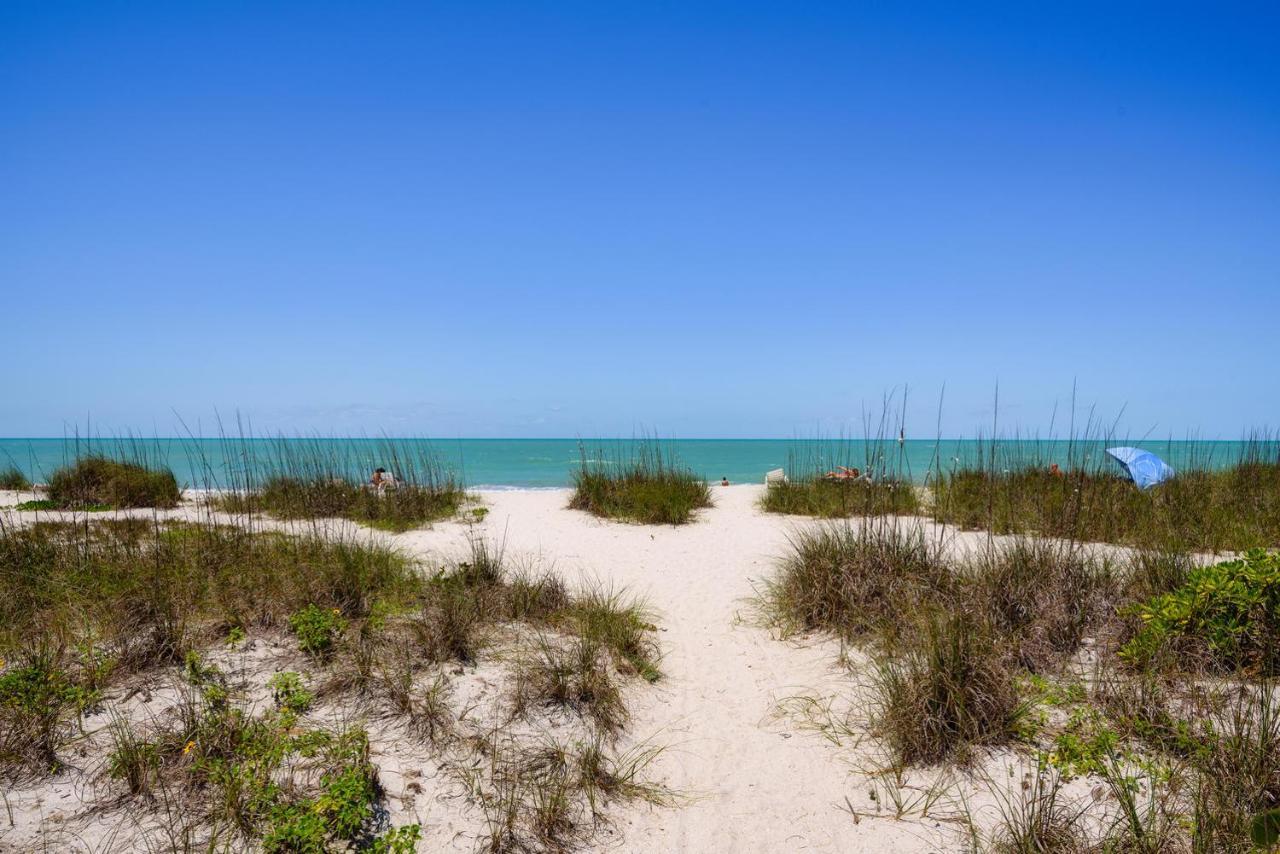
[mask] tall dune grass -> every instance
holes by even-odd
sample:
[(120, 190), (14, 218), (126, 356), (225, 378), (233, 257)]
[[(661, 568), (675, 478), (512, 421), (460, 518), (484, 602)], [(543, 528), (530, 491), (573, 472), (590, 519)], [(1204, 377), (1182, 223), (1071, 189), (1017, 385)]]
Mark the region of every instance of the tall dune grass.
[[(385, 530), (402, 531), (455, 515), (468, 498), (463, 487), (454, 474), (445, 468), (427, 444), (383, 439), (371, 443), (316, 437), (277, 438), (268, 442), (240, 440), (236, 461), (222, 477), (232, 487), (216, 503), (221, 509), (235, 513), (263, 513), (282, 519), (345, 518)], [(378, 488), (369, 482), (374, 470), (384, 469), (391, 482)]]
[(600, 517), (649, 524), (684, 524), (691, 521), (696, 510), (711, 506), (711, 492), (706, 482), (680, 463), (674, 452), (655, 439), (643, 439), (610, 453), (600, 449), (589, 451), (585, 445), (580, 447), (580, 466), (574, 473), (574, 491), (569, 504), (570, 509), (584, 510)]
[[(1139, 490), (1117, 464), (1105, 455), (1104, 447), (1121, 441), (1096, 439), (1079, 442), (1063, 461), (1046, 460), (1035, 447), (992, 443), (979, 455), (983, 462), (938, 471), (933, 486), (933, 515), (938, 521), (1001, 533), (1027, 533), (1086, 541), (1110, 542), (1152, 548), (1221, 551), (1280, 546), (1280, 443), (1264, 433), (1245, 443), (1238, 457), (1225, 467), (1211, 467), (1208, 459), (1189, 459), (1173, 478), (1148, 490)], [(1058, 462), (1060, 474), (1049, 471), (1052, 462)]]

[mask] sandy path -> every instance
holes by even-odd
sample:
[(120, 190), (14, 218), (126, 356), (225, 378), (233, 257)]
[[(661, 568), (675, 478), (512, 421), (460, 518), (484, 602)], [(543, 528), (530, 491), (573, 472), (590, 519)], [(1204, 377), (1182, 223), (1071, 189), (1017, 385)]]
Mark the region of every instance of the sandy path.
[[(833, 664), (838, 649), (830, 642), (801, 646), (780, 642), (750, 623), (752, 584), (768, 574), (785, 546), (788, 531), (804, 521), (763, 514), (755, 507), (759, 486), (715, 488), (716, 507), (702, 513), (696, 525), (656, 527), (609, 523), (566, 508), (567, 490), (491, 492), (483, 496), (491, 511), (484, 525), (491, 537), (505, 536), (509, 555), (538, 557), (571, 578), (598, 579), (643, 595), (656, 610), (661, 632), (664, 678), (654, 688), (636, 692), (631, 733), (669, 747), (652, 769), (656, 776), (691, 799), (671, 810), (640, 805), (622, 813), (611, 850), (638, 851), (939, 851), (943, 832), (931, 822), (855, 821), (843, 807), (847, 795), (862, 807), (866, 792), (831, 743), (770, 716), (777, 699), (801, 693), (822, 695), (849, 690), (848, 678)], [(424, 553), (458, 550), (466, 543), (460, 526), (446, 525), (394, 538), (401, 546)]]

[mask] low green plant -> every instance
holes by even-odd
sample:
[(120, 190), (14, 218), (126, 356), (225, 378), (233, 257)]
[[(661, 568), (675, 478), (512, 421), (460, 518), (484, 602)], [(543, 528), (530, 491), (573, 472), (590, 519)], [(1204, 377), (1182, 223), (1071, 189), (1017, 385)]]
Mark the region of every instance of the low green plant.
[(288, 622), (290, 628), (297, 638), (300, 650), (316, 656), (324, 656), (331, 652), (335, 641), (345, 630), (347, 622), (342, 616), (339, 608), (323, 608), (313, 603), (289, 616)]
[(1270, 676), (1280, 673), (1280, 554), (1253, 549), (1240, 558), (1191, 570), (1184, 585), (1134, 608), (1142, 624), (1139, 632), (1121, 649), (1121, 656), (1139, 666), (1145, 666), (1163, 652), (1174, 650), (1181, 661), (1195, 660), (1221, 671), (1245, 671)]
[(372, 854), (414, 854), (421, 837), (421, 826), (417, 824), (411, 824), (388, 830), (373, 840), (368, 850)]
[(10, 667), (0, 674), (0, 776), (12, 779), (26, 771), (55, 769), (59, 764), (58, 752), (68, 736), (72, 722), (97, 696), (76, 683), (62, 666), (57, 653), (47, 650), (38, 650), (28, 654), (25, 660)]
[(125, 719), (113, 719), (110, 729), (113, 747), (108, 759), (108, 773), (112, 778), (124, 781), (131, 795), (138, 796), (150, 791), (158, 774), (160, 757), (157, 745), (140, 738)]
[(290, 671), (276, 673), (268, 680), (267, 686), (272, 692), (273, 700), (278, 707), (299, 714), (306, 712), (314, 700), (314, 694), (306, 689), (298, 673)]
[(182, 495), (173, 473), (167, 469), (152, 469), (140, 463), (113, 459), (101, 456), (89, 456), (77, 460), (73, 465), (56, 470), (49, 479), (48, 496), (58, 507), (77, 508), (101, 505), (118, 508), (150, 507), (169, 508), (177, 505)]
[(32, 511), (55, 510), (62, 509), (62, 505), (55, 501), (48, 499), (35, 499), (18, 503), (14, 508), (19, 511)]
[(1081, 706), (1072, 710), (1065, 727), (1054, 736), (1050, 749), (1043, 752), (1043, 761), (1059, 771), (1067, 780), (1083, 775), (1104, 773), (1108, 763), (1119, 747), (1120, 741), (1119, 735), (1108, 726), (1103, 716), (1092, 707)]

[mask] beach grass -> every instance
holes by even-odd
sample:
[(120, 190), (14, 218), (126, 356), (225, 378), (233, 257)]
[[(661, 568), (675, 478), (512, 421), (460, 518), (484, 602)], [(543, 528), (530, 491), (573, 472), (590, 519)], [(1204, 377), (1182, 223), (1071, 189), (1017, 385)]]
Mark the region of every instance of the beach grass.
[(778, 572), (764, 589), (766, 611), (786, 634), (819, 630), (832, 633), (845, 640), (860, 641), (878, 632), (893, 636), (902, 624), (902, 617), (919, 602), (950, 595), (954, 584), (953, 570), (936, 543), (927, 538), (921, 526), (880, 521), (865, 524), (833, 523), (793, 533)]
[(706, 481), (682, 465), (671, 450), (655, 439), (637, 440), (626, 448), (610, 455), (599, 449), (591, 452), (584, 446), (580, 448), (580, 465), (573, 475), (574, 490), (569, 503), (571, 509), (583, 510), (599, 517), (646, 524), (685, 524), (692, 521), (696, 510), (711, 506), (711, 493)]
[(761, 500), (761, 506), (766, 512), (810, 516), (821, 518), (839, 518), (890, 514), (914, 515), (922, 509), (915, 489), (910, 483), (890, 480), (837, 479), (816, 475), (800, 480), (792, 480), (769, 483)]
[(820, 439), (794, 443), (788, 453), (784, 479), (768, 482), (759, 506), (766, 512), (827, 518), (886, 515), (913, 515), (921, 511), (920, 497), (911, 480), (902, 445), (888, 435), (900, 426), (886, 401), (874, 434), (867, 424), (868, 438), (859, 441)]
[(26, 491), (32, 489), (32, 483), (22, 471), (14, 465), (0, 471), (0, 489), (14, 491)]
[[(500, 546), (476, 536), (466, 557), (431, 567), (382, 545), (329, 532), (293, 535), (227, 524), (134, 517), (0, 526), (0, 778), (6, 785), (43, 779), (69, 763), (88, 714), (110, 709), (102, 775), (133, 808), (182, 816), (163, 830), (225, 847), (285, 851), (388, 845), (416, 836), (416, 825), (388, 828), (376, 820), (386, 800), (377, 768), (369, 761), (370, 736), (362, 724), (332, 724), (335, 708), (392, 721), (438, 753), (485, 805), (503, 804), (510, 822), (497, 836), (531, 850), (558, 849), (590, 839), (609, 800), (664, 800), (664, 790), (640, 779), (656, 750), (614, 747), (629, 718), (623, 683), (660, 678), (655, 631), (646, 605), (623, 592), (594, 586), (575, 593), (550, 571), (512, 570)], [(246, 686), (215, 663), (224, 648), (245, 643), (255, 637), (305, 657), (308, 677), (292, 670), (261, 675), (272, 706), (264, 709), (247, 700)], [(509, 697), (480, 736), (450, 699), (452, 679), (483, 660), (511, 671)], [(139, 720), (115, 702), (120, 686), (170, 680), (180, 678), (178, 700), (161, 716)], [(577, 741), (555, 748), (565, 770), (546, 776), (546, 719), (553, 713), (573, 716)], [(310, 714), (323, 704), (330, 722)], [(177, 844), (170, 838), (152, 837), (155, 845)]]
[(877, 665), (874, 683), (875, 694), (874, 727), (890, 749), (894, 761), (902, 765), (928, 765), (947, 761), (965, 763), (972, 761), (976, 750), (1013, 743), (1021, 737), (1021, 721), (1028, 709), (1020, 699), (1014, 671), (1004, 653), (1000, 636), (969, 612), (938, 610), (919, 620), (917, 639), (902, 646), (897, 654), (884, 657)]
[(175, 477), (169, 469), (127, 459), (115, 459), (100, 455), (89, 455), (55, 471), (49, 478), (47, 496), (57, 507), (65, 509), (104, 507), (113, 508), (173, 508), (181, 499), (181, 491)]
[(1194, 465), (1179, 471), (1174, 478), (1142, 491), (1116, 467), (1107, 467), (1102, 450), (1108, 442), (1081, 442), (1093, 449), (1088, 455), (1077, 451), (1054, 472), (1036, 453), (997, 452), (994, 445), (977, 455), (984, 462), (935, 473), (932, 508), (935, 519), (964, 528), (1169, 549), (1221, 551), (1280, 546), (1280, 446), (1268, 436), (1245, 442), (1238, 458), (1220, 469)]
[[(761, 598), (766, 613), (783, 634), (826, 632), (860, 648), (864, 656), (841, 656), (850, 668), (871, 668), (863, 716), (844, 719), (840, 727), (881, 744), (893, 769), (963, 765), (983, 780), (997, 803), (996, 822), (968, 817), (975, 850), (1251, 851), (1259, 818), (1277, 806), (1274, 782), (1280, 747), (1280, 714), (1274, 681), (1280, 624), (1276, 622), (1277, 554), (1260, 550), (1203, 567), (1186, 551), (1168, 547), (1122, 550), (1091, 548), (1073, 540), (1021, 535), (976, 542), (956, 553), (944, 548), (948, 537), (912, 519), (886, 517), (826, 523), (796, 533)], [(1018, 787), (986, 771), (993, 758), (1013, 755), (1032, 767)], [(1087, 777), (1094, 794), (1085, 800), (1067, 793), (1066, 782)]]
[[(262, 513), (279, 519), (296, 520), (343, 518), (386, 531), (401, 532), (456, 515), (469, 499), (465, 489), (452, 473), (446, 470), (430, 449), (388, 439), (364, 444), (315, 437), (274, 440), (263, 447), (242, 441), (241, 466), (230, 473), (231, 488), (213, 501), (217, 508), (231, 513), (248, 514)], [(384, 483), (376, 486), (369, 481), (377, 468), (385, 470)]]

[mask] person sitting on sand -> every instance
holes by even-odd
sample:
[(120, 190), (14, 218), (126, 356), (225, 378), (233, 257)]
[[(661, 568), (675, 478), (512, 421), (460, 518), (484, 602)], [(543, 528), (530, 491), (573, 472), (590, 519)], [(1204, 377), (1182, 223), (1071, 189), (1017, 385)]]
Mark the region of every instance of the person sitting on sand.
[(1064, 473), (1056, 462), (1052, 463), (1049, 470), (1051, 475), (1058, 477), (1064, 477)]
[(389, 488), (394, 488), (396, 485), (396, 481), (393, 475), (388, 472), (384, 468), (378, 467), (374, 472), (369, 483), (380, 493)]
[(722, 477), (722, 479), (720, 485), (723, 486), (729, 486), (730, 484), (729, 479), (728, 481), (727, 477)]

